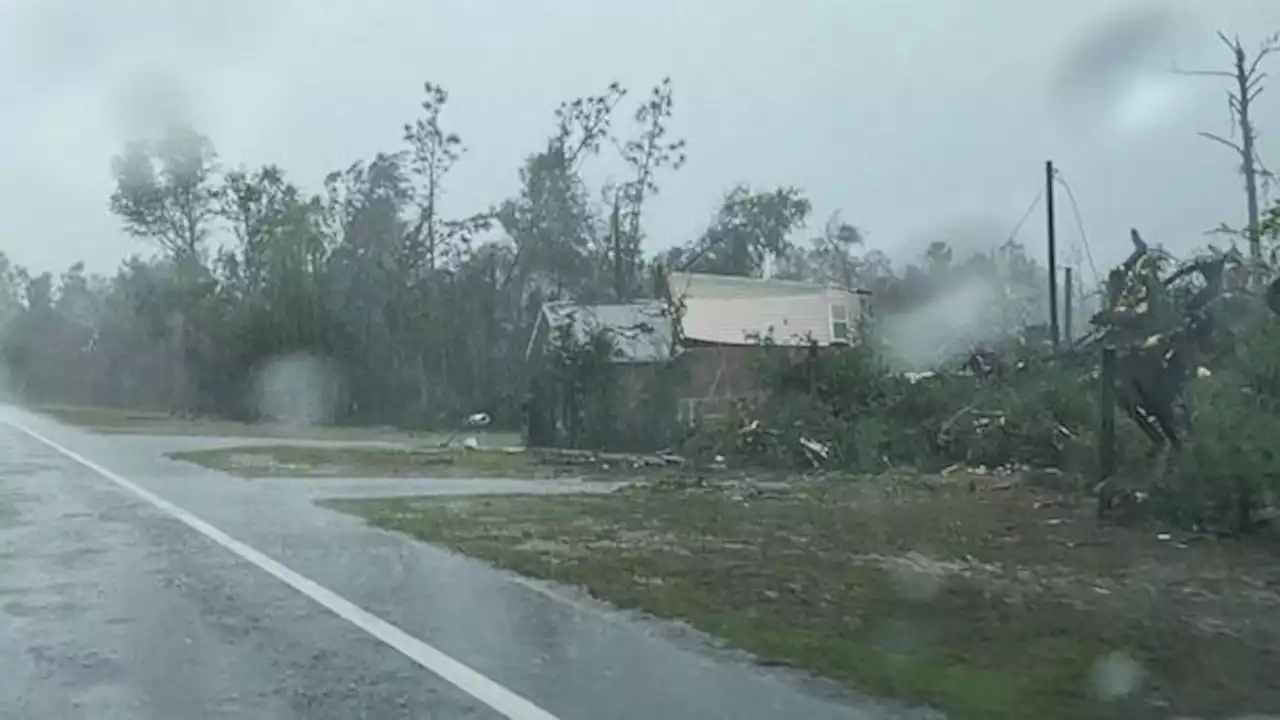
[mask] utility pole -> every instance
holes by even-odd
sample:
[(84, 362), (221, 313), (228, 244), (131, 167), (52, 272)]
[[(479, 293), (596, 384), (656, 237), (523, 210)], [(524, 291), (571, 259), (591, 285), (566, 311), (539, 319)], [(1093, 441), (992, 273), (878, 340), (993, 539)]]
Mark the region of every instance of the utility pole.
[(1054, 186), (1055, 172), (1052, 160), (1046, 160), (1045, 165), (1045, 191), (1046, 205), (1049, 294), (1050, 332), (1053, 346), (1055, 350), (1060, 346), (1057, 275), (1055, 206), (1054, 201)]

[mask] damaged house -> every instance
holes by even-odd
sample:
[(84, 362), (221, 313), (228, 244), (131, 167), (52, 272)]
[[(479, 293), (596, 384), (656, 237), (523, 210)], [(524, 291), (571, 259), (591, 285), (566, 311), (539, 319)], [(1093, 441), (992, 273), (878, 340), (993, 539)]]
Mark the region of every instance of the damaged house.
[(819, 349), (846, 347), (855, 339), (857, 326), (866, 311), (865, 293), (830, 284), (746, 277), (674, 272), (667, 275), (668, 291), (675, 302), (682, 307), (681, 326), (682, 363), (687, 367), (687, 383), (681, 395), (680, 415), (688, 420), (722, 411), (732, 399), (749, 397), (760, 390), (755, 368), (763, 352), (798, 352), (815, 345)]
[(857, 325), (865, 311), (862, 293), (833, 285), (793, 281), (674, 272), (666, 277), (671, 304), (655, 300), (624, 304), (582, 305), (568, 300), (545, 303), (525, 349), (531, 381), (527, 404), (527, 442), (534, 446), (587, 447), (601, 448), (634, 445), (648, 450), (661, 446), (678, 419), (687, 422), (723, 411), (732, 401), (758, 393), (757, 362), (765, 352), (797, 352), (845, 347), (854, 339)]

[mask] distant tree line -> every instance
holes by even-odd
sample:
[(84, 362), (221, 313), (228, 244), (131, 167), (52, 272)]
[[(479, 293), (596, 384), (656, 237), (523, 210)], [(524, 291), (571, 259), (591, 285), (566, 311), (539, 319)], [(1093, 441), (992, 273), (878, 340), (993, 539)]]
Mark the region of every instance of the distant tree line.
[[(0, 337), (8, 390), (32, 401), (139, 407), (242, 419), (256, 418), (255, 375), (270, 359), (298, 353), (320, 357), (338, 369), (338, 422), (446, 426), (464, 414), (485, 409), (502, 425), (516, 425), (525, 384), (524, 351), (541, 303), (569, 297), (585, 302), (625, 302), (654, 296), (665, 268), (751, 276), (765, 274), (834, 282), (873, 290), (879, 312), (892, 313), (920, 304), (967, 274), (994, 278), (1021, 316), (1037, 316), (1043, 270), (1012, 241), (956, 263), (944, 238), (930, 245), (922, 260), (897, 273), (886, 254), (865, 248), (863, 232), (835, 215), (814, 238), (796, 241), (811, 216), (811, 203), (798, 188), (731, 187), (707, 227), (687, 243), (648, 257), (645, 252), (644, 208), (660, 192), (661, 180), (685, 164), (686, 142), (672, 137), (673, 85), (664, 79), (619, 119), (630, 94), (619, 85), (561, 104), (550, 119), (548, 138), (519, 166), (519, 193), (494, 205), (459, 216), (444, 214), (441, 201), (455, 164), (465, 161), (466, 146), (445, 120), (449, 94), (427, 82), (419, 116), (404, 125), (401, 146), (326, 175), (319, 193), (305, 191), (276, 166), (230, 169), (220, 162), (213, 143), (192, 127), (172, 127), (164, 136), (129, 143), (114, 160), (115, 187), (108, 204), (128, 233), (151, 244), (153, 254), (128, 258), (111, 278), (89, 274), (79, 262), (57, 276), (31, 273), (0, 256)], [(607, 152), (617, 152), (628, 174), (595, 188), (583, 180), (583, 167)]]

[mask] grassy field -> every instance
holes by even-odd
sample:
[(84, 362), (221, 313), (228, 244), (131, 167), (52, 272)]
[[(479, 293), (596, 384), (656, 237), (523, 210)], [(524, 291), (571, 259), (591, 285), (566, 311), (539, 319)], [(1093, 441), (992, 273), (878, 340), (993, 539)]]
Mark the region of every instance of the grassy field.
[[(413, 431), (387, 427), (293, 425), (277, 423), (245, 423), (223, 420), (198, 418), (192, 419), (175, 417), (165, 412), (84, 406), (44, 405), (32, 409), (67, 424), (78, 426), (104, 434), (186, 435), (346, 441), (357, 442), (386, 442), (414, 446), (436, 445), (450, 433)], [(482, 445), (496, 447), (520, 445), (519, 433), (485, 432), (466, 434), (479, 436)]]
[(1280, 564), (1270, 540), (1237, 541), (1164, 534), (1156, 528), (1121, 528), (1096, 522), (1089, 501), (1004, 479), (902, 476), (836, 482), (655, 484), (599, 497), (408, 498), (333, 502), (334, 507), (366, 517), (373, 524), (442, 544), (521, 573), (582, 586), (601, 599), (663, 617), (681, 618), (768, 663), (802, 667), (868, 693), (929, 703), (956, 718), (1113, 718), (1228, 717), (1280, 708), (1280, 683), (1275, 678), (1280, 622)]

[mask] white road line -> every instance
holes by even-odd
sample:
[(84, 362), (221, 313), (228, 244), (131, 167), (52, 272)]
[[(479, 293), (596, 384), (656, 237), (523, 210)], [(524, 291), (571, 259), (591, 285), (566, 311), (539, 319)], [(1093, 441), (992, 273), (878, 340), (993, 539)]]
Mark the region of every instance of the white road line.
[(555, 716), (509, 689), (425, 642), (361, 608), (348, 600), (240, 541), (185, 510), (116, 473), (16, 422), (4, 420), (5, 424), (33, 438), (151, 504), (271, 575), (465, 692), (480, 702), (511, 720), (559, 720)]

